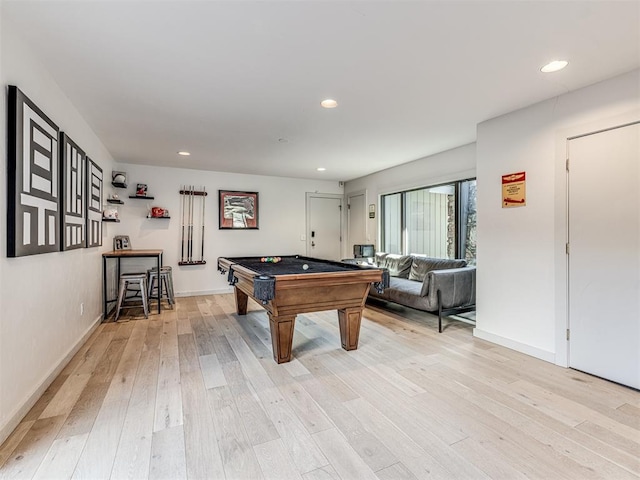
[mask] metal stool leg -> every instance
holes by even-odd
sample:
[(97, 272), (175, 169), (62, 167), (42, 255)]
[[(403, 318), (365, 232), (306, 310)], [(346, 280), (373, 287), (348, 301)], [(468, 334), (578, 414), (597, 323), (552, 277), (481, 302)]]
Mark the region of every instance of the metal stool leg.
[(161, 284), (163, 289), (166, 294), (166, 296), (168, 303), (172, 308), (174, 303), (174, 302), (171, 295), (171, 292), (169, 287), (168, 276), (167, 274), (163, 274), (161, 277)]
[(124, 301), (125, 294), (127, 283), (127, 281), (123, 279), (120, 279), (119, 290), (118, 301), (116, 313), (114, 321), (117, 321)]
[(146, 280), (144, 277), (140, 279), (140, 288), (145, 318), (148, 318), (149, 309), (146, 285), (145, 284)]
[(171, 271), (169, 272), (168, 273), (169, 295), (172, 301), (172, 305), (175, 305), (175, 298), (173, 282), (172, 275)]

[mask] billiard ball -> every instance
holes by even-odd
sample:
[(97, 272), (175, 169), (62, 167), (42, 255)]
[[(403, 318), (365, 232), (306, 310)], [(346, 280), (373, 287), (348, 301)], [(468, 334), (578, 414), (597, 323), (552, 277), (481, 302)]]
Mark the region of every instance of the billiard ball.
[(303, 267), (302, 265), (303, 270), (307, 270), (309, 268), (308, 264), (303, 264)]

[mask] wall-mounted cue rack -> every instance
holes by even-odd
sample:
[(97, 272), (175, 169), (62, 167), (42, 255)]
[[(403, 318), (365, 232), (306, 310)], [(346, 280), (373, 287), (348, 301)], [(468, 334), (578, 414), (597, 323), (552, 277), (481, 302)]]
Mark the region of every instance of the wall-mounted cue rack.
[(178, 265), (201, 265), (206, 264), (204, 257), (205, 213), (205, 202), (207, 194), (204, 187), (200, 190), (196, 190), (194, 186), (190, 186), (184, 185), (179, 192), (181, 196), (181, 255)]

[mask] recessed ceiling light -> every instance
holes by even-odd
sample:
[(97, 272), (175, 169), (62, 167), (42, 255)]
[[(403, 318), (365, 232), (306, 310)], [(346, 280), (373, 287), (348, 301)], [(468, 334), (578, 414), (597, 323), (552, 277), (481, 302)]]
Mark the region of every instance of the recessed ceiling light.
[(191, 155), (190, 152), (186, 151), (177, 151), (178, 155), (185, 156), (189, 156)]
[(555, 60), (543, 66), (540, 70), (544, 73), (550, 73), (558, 71), (564, 68), (568, 65), (568, 62), (563, 60)]
[(322, 167), (318, 167), (317, 170), (317, 171), (322, 172), (322, 171), (326, 171), (326, 168)]
[(334, 108), (338, 106), (338, 102), (332, 99), (326, 99), (321, 102), (321, 106), (325, 108)]

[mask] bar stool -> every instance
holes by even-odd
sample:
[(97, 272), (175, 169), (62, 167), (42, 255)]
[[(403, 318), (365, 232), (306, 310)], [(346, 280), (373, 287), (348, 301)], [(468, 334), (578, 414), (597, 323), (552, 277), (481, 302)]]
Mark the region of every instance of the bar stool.
[[(136, 307), (139, 305), (127, 305), (125, 304), (127, 300), (140, 296), (145, 317), (148, 318), (149, 307), (148, 306), (147, 289), (146, 280), (147, 282), (146, 274), (142, 273), (126, 273), (120, 275), (119, 288), (118, 302), (115, 320), (117, 322), (121, 309)], [(127, 296), (127, 291), (132, 291), (137, 292), (131, 296)], [(130, 288), (131, 286), (137, 284), (139, 288)]]
[(155, 267), (148, 270), (148, 296), (150, 300), (158, 297), (157, 289), (161, 288), (160, 298), (168, 301), (170, 307), (172, 308), (175, 303), (172, 275), (172, 267), (168, 266), (163, 266), (160, 270), (160, 274), (158, 279), (158, 271)]

